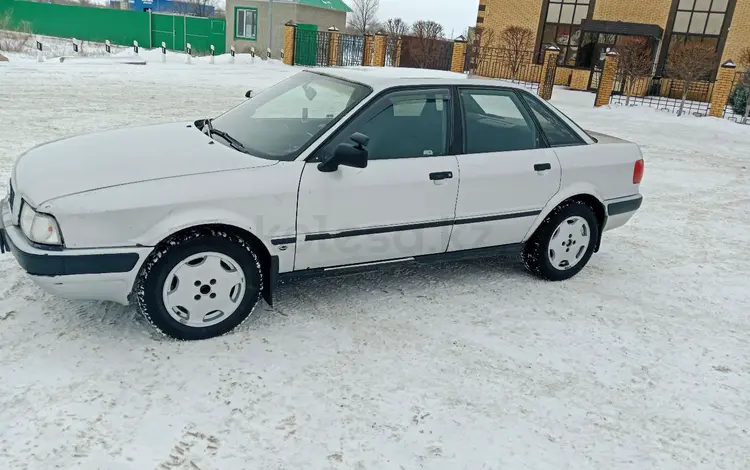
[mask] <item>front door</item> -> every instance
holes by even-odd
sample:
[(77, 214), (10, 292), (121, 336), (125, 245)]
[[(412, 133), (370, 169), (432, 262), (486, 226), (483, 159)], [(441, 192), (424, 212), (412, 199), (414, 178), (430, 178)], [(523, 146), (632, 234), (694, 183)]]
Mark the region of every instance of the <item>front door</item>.
[(554, 151), (547, 146), (547, 142), (520, 92), (495, 88), (462, 88), (459, 93), (464, 114), (465, 148), (458, 158), (461, 175), (461, 182), (456, 211), (456, 219), (450, 241), (449, 251), (500, 246), (521, 243), (532, 225), (548, 202), (560, 189), (561, 167)]
[[(454, 217), (459, 183), (459, 171), (456, 157), (449, 150), (452, 109), (450, 90), (441, 88), (410, 88), (391, 92), (377, 98), (352, 120), (342, 126), (338, 133), (323, 146), (304, 167), (299, 189), (295, 270), (332, 267), (366, 263), (399, 261), (416, 256), (446, 252)], [(356, 132), (364, 133), (370, 140), (368, 146), (369, 157), (368, 166), (362, 169), (341, 166), (336, 172), (322, 172), (317, 169), (318, 161), (331, 153), (339, 143), (351, 143), (349, 137)]]

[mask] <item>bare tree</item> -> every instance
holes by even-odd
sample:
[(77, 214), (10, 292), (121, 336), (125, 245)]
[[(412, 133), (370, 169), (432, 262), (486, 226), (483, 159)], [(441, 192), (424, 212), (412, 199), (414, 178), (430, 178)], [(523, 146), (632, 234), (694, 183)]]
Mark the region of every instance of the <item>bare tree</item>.
[(440, 57), (441, 50), (444, 48), (444, 29), (442, 25), (434, 21), (428, 20), (418, 20), (412, 27), (412, 34), (414, 38), (410, 43), (410, 52), (418, 67), (423, 68), (435, 68)]
[(622, 42), (615, 47), (619, 55), (618, 70), (625, 82), (626, 105), (628, 107), (635, 83), (640, 80), (647, 80), (645, 77), (651, 74), (653, 67), (653, 59), (652, 50), (646, 38), (642, 37), (627, 37), (622, 39)]
[(398, 40), (409, 32), (410, 26), (400, 18), (391, 18), (386, 21), (383, 26), (383, 31), (388, 35), (386, 56), (390, 58), (392, 64), (395, 64), (397, 54)]
[(682, 116), (690, 85), (701, 80), (708, 80), (716, 61), (716, 53), (715, 49), (709, 46), (699, 43), (690, 42), (677, 45), (675, 48), (670, 51), (667, 59), (666, 70), (671, 78), (683, 81), (683, 88), (681, 104), (677, 114)]
[(356, 34), (363, 35), (376, 32), (378, 28), (377, 16), (380, 4), (380, 0), (352, 0), (352, 13), (350, 13), (349, 25), (354, 30)]
[(524, 63), (530, 63), (533, 55), (530, 51), (533, 47), (535, 34), (531, 29), (518, 26), (508, 26), (500, 34), (499, 42), (505, 50), (504, 52), (510, 65), (511, 69), (512, 79), (516, 79)]
[(744, 73), (740, 76), (742, 77), (740, 85), (744, 90), (745, 106), (744, 114), (741, 123), (746, 124), (750, 115), (750, 47), (745, 47), (740, 54), (740, 65), (744, 67)]
[(475, 39), (472, 48), (473, 64), (472, 69), (472, 73), (476, 73), (476, 69), (481, 67), (485, 60), (495, 52), (498, 47), (498, 40), (493, 29), (488, 29), (484, 27), (477, 27), (474, 32)]

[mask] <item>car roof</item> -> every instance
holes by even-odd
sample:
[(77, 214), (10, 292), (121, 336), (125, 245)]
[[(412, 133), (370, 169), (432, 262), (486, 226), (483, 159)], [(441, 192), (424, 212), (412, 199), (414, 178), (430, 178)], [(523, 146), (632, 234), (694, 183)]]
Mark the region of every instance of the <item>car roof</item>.
[(467, 74), (436, 70), (394, 67), (341, 67), (320, 69), (312, 68), (304, 70), (311, 72), (330, 76), (371, 86), (375, 91), (399, 86), (410, 85), (433, 85), (440, 86), (463, 85), (471, 85), (492, 86), (521, 89), (526, 89), (522, 86), (509, 82), (511, 81), (471, 77)]

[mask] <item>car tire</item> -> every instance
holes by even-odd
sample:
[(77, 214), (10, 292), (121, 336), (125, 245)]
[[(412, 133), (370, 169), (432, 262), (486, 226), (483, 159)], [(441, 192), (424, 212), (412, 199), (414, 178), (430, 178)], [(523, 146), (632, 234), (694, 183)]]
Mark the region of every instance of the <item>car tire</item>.
[(594, 210), (587, 204), (581, 201), (573, 200), (565, 202), (553, 210), (545, 219), (527, 243), (524, 249), (523, 256), (524, 264), (531, 273), (543, 279), (551, 281), (562, 281), (572, 278), (586, 266), (593, 254), (598, 237), (600, 228)]
[(240, 237), (224, 231), (206, 228), (179, 234), (157, 247), (142, 267), (135, 285), (134, 293), (138, 309), (152, 325), (165, 335), (178, 340), (200, 340), (220, 336), (232, 331), (251, 315), (260, 300), (263, 287), (263, 275), (258, 256), (250, 245)]

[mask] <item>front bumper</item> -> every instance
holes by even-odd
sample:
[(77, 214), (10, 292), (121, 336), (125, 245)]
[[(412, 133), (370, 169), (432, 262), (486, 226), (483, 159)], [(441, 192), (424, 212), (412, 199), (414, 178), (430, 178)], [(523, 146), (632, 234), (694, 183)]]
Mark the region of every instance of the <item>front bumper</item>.
[(34, 245), (23, 235), (19, 227), (13, 225), (8, 200), (1, 200), (0, 206), (0, 252), (10, 251), (21, 266), (40, 287), (46, 291), (59, 296), (74, 299), (111, 301), (126, 304), (140, 266), (151, 251), (149, 247), (108, 248), (102, 249), (52, 249)]

